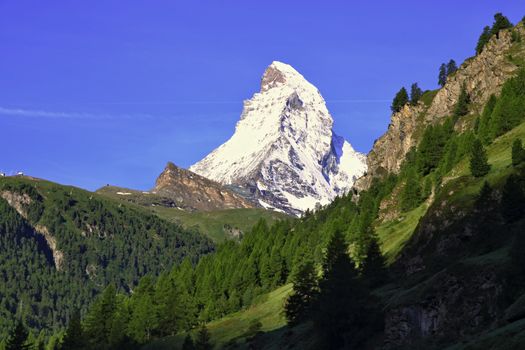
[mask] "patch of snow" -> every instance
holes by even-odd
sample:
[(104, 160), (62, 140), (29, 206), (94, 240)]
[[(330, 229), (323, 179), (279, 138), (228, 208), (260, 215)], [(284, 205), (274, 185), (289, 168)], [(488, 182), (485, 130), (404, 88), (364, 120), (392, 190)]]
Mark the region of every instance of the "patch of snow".
[(132, 195), (132, 193), (128, 192), (116, 192), (117, 195), (122, 195), (126, 196), (128, 195)]

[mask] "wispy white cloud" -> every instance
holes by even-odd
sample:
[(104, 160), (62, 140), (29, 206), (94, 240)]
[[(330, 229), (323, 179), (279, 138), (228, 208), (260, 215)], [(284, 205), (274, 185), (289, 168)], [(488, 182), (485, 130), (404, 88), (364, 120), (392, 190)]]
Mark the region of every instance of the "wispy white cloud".
[(148, 119), (153, 117), (152, 115), (144, 114), (138, 114), (134, 115), (126, 114), (101, 114), (77, 112), (64, 112), (56, 111), (36, 110), (30, 109), (10, 108), (0, 107), (0, 116), (44, 118), (81, 119), (133, 119), (137, 118)]

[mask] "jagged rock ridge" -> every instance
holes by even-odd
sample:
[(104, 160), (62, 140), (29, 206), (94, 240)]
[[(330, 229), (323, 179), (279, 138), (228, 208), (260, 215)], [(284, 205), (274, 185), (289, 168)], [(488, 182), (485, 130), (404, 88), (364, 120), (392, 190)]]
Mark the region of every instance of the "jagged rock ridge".
[(266, 70), (262, 78), (260, 92), (254, 94), (251, 99), (244, 101), (244, 107), (239, 121), (232, 137), (202, 160), (190, 167), (191, 171), (226, 185), (236, 185), (249, 188), (262, 206), (274, 208), (297, 215), (318, 205), (326, 205), (337, 196), (346, 193), (366, 169), (364, 156), (354, 150), (350, 144), (332, 131), (333, 120), (319, 91), (291, 66), (280, 62), (273, 62)]
[[(509, 59), (509, 51), (513, 45), (511, 30), (505, 30), (491, 38), (480, 54), (465, 61), (453, 75), (449, 76), (445, 85), (436, 94), (429, 106), (420, 101), (417, 105), (406, 104), (399, 112), (393, 114), (388, 129), (374, 144), (372, 149), (367, 156), (367, 174), (357, 181), (355, 187), (359, 190), (367, 189), (370, 185), (373, 177), (382, 176), (388, 173), (397, 173), (409, 150), (418, 143), (420, 131), (428, 125), (441, 122), (447, 117), (453, 114), (462, 86), (465, 86), (471, 102), (470, 108), (476, 113), (480, 113), (491, 94), (499, 94), (503, 83), (516, 72), (518, 66)], [(521, 22), (513, 30), (518, 31), (521, 35), (525, 35), (525, 27)], [(457, 127), (462, 127), (460, 122)]]
[(173, 200), (180, 206), (189, 209), (205, 211), (213, 210), (239, 208), (247, 208), (254, 207), (254, 204), (216, 182), (203, 177), (190, 171), (178, 167), (169, 161), (164, 170), (157, 178), (155, 188), (150, 192)]

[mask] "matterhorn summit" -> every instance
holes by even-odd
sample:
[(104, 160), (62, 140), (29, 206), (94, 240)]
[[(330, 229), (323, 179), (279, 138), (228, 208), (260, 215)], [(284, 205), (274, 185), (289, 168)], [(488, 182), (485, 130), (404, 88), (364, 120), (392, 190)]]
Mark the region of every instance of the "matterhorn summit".
[(326, 205), (337, 196), (346, 193), (357, 179), (366, 171), (365, 155), (355, 151), (350, 144), (332, 131), (333, 120), (319, 91), (291, 66), (280, 62), (274, 61), (265, 71), (262, 79), (260, 92), (254, 94), (252, 98), (245, 101), (242, 113), (232, 137), (199, 162), (190, 167), (191, 171), (226, 185), (231, 185), (248, 188), (260, 205), (298, 215), (319, 205)]

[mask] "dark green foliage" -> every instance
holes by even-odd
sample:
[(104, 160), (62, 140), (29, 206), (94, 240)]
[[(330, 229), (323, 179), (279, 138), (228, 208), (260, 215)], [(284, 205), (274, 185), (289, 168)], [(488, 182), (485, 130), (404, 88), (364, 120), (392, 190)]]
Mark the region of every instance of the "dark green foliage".
[(525, 117), (525, 69), (518, 70), (517, 76), (506, 81), (502, 88), (502, 92), (495, 105), (488, 121), (489, 127), (489, 138), (492, 139), (509, 131), (522, 122)]
[(470, 156), (470, 171), (474, 177), (482, 177), (486, 175), (490, 170), (490, 166), (488, 163), (488, 158), (485, 149), (483, 145), (479, 139), (475, 139), (472, 148)]
[[(1, 178), (0, 191), (7, 191), (16, 196), (24, 196), (31, 199), (21, 204), (27, 218), (24, 218), (0, 197), (0, 298), (3, 302), (0, 312), (0, 338), (5, 336), (5, 331), (14, 324), (14, 314), (21, 315), (30, 329), (43, 329), (52, 330), (64, 326), (75, 305), (81, 305), (84, 311), (97, 294), (109, 283), (114, 282), (119, 289), (126, 290), (135, 286), (143, 275), (150, 273), (155, 275), (188, 257), (196, 261), (199, 255), (212, 251), (212, 242), (197, 233), (184, 230), (179, 226), (162, 220), (155, 216), (131, 207), (103, 199), (96, 195), (76, 188), (57, 185), (43, 181), (35, 181), (19, 178)], [(63, 255), (61, 266), (55, 266), (53, 254), (43, 235), (34, 230), (37, 225), (45, 228), (57, 243), (57, 247)]]
[(445, 64), (443, 62), (440, 66), (439, 70), (438, 79), (438, 83), (442, 88), (445, 84), (447, 79), (447, 68)]
[(195, 346), (192, 338), (190, 334), (188, 333), (185, 338), (182, 346), (182, 350), (194, 350), (195, 348)]
[(386, 264), (385, 259), (381, 252), (379, 245), (377, 236), (372, 232), (367, 235), (367, 242), (366, 257), (363, 262), (361, 267), (361, 271), (363, 276), (369, 283), (370, 287), (374, 287), (379, 285), (385, 281), (386, 277)]
[(413, 83), (411, 86), (410, 99), (410, 103), (414, 105), (416, 105), (421, 98), (423, 94), (423, 92), (421, 88), (419, 88), (418, 83)]
[(408, 93), (404, 87), (402, 87), (398, 92), (393, 100), (391, 107), (392, 112), (399, 112), (402, 108), (402, 107), (406, 105), (409, 101)]
[(463, 85), (460, 92), (457, 103), (455, 105), (453, 114), (456, 121), (459, 117), (466, 115), (467, 113), (468, 115), (468, 109), (470, 101), (469, 95), (468, 94), (464, 85)]
[(520, 219), (524, 216), (525, 212), (525, 193), (524, 188), (523, 179), (517, 175), (514, 174), (509, 176), (503, 188), (502, 195), (502, 213), (504, 217), (508, 222), (512, 222), (516, 221)]
[(491, 35), (496, 35), (497, 37), (499, 36), (499, 32), (504, 29), (512, 28), (512, 23), (508, 20), (509, 19), (500, 13), (496, 13), (494, 16), (494, 22), (491, 29)]
[(423, 175), (429, 174), (433, 169), (437, 168), (442, 157), (448, 140), (452, 134), (453, 130), (450, 120), (448, 120), (442, 125), (431, 125), (426, 128), (423, 134), (423, 136), (417, 148), (417, 154), (416, 159), (418, 171)]
[(414, 169), (408, 173), (403, 189), (401, 193), (400, 202), (401, 209), (404, 211), (408, 211), (418, 206), (421, 202), (421, 190), (420, 179), (418, 174)]
[(28, 332), (26, 328), (22, 322), (18, 321), (15, 326), (11, 331), (8, 336), (5, 348), (5, 350), (22, 350), (29, 349), (31, 345), (27, 344), (28, 336)]
[(512, 164), (515, 168), (521, 164), (525, 161), (525, 150), (522, 143), (521, 138), (520, 140), (519, 138), (514, 140), (512, 147)]
[(447, 69), (446, 67), (447, 73), (447, 77), (451, 75), (457, 71), (458, 69), (457, 65), (455, 61), (456, 60), (450, 59), (448, 63), (447, 64)]
[(211, 338), (208, 330), (205, 325), (204, 325), (199, 328), (199, 329), (198, 333), (197, 333), (194, 345), (196, 350), (211, 350), (213, 347), (211, 343)]
[(484, 181), (483, 185), (479, 193), (477, 199), (476, 197), (475, 208), (479, 211), (486, 211), (486, 210), (491, 208), (492, 196), (493, 191), (491, 187), (488, 182), (489, 181)]
[(489, 41), (491, 37), (491, 29), (489, 26), (485, 26), (478, 40), (475, 51), (476, 51), (476, 54), (480, 54), (482, 51), (484, 47)]
[(323, 275), (319, 285), (320, 293), (313, 310), (314, 327), (320, 338), (323, 348), (337, 349), (342, 348), (358, 348), (366, 337), (365, 332), (359, 332), (362, 327), (367, 324), (367, 318), (372, 312), (367, 310), (368, 300), (368, 293), (358, 278), (358, 274), (353, 262), (348, 254), (348, 246), (341, 232), (335, 231), (328, 243), (323, 264)]
[(492, 94), (485, 105), (480, 119), (478, 128), (477, 133), (484, 144), (488, 143), (492, 140), (491, 131), (491, 122), (490, 124), (492, 114), (496, 105), (498, 101), (495, 95)]
[(304, 261), (298, 268), (292, 278), (293, 288), (293, 292), (286, 300), (284, 307), (284, 311), (289, 324), (293, 325), (305, 320), (312, 305), (318, 294), (318, 284), (317, 275), (314, 264), (310, 261)]
[(85, 342), (84, 335), (81, 322), (80, 310), (76, 309), (71, 316), (64, 336), (60, 346), (60, 350), (80, 350), (85, 348)]

